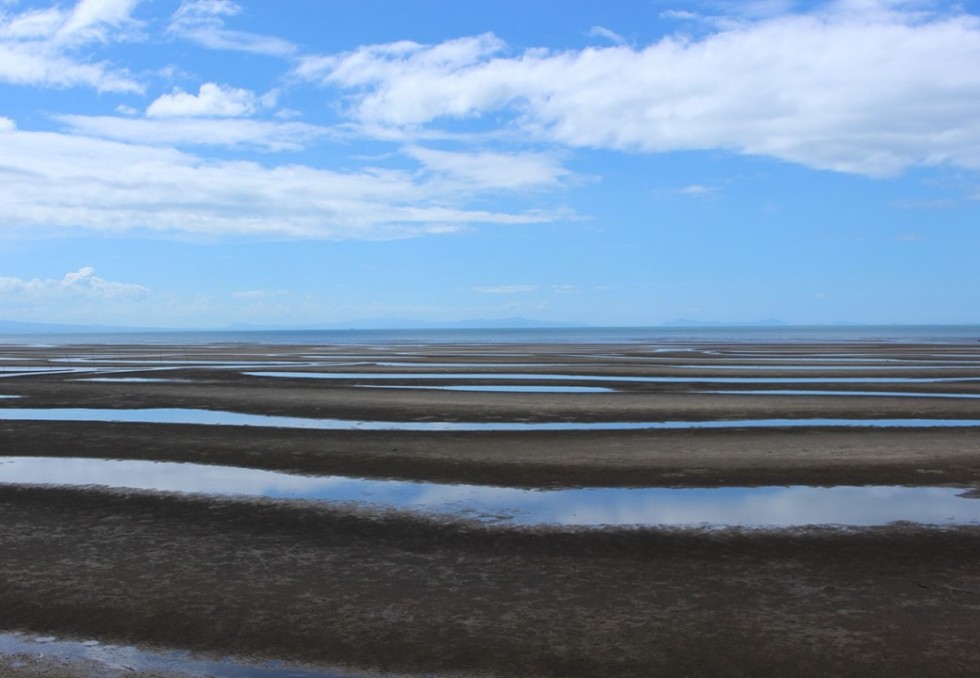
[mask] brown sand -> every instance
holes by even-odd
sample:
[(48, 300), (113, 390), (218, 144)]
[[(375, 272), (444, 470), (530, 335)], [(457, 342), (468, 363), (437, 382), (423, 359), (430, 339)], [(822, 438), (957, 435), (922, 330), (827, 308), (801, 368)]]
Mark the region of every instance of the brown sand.
[[(271, 658), (301, 659), (332, 666), (423, 674), (507, 676), (796, 675), (968, 676), (980, 663), (980, 530), (973, 526), (947, 529), (907, 524), (864, 529), (811, 528), (765, 532), (729, 530), (507, 528), (286, 502), (214, 500), (147, 493), (0, 486), (0, 628)], [(0, 454), (182, 460), (304, 472), (523, 486), (830, 484), (980, 485), (980, 433), (975, 429), (824, 429), (489, 433), (300, 430), (140, 424), (0, 421)], [(526, 394), (367, 389), (332, 381), (246, 377), (237, 368), (199, 367), (140, 375), (185, 378), (187, 383), (106, 383), (77, 381), (86, 375), (38, 375), (0, 380), (0, 393), (25, 397), (0, 402), (0, 407), (198, 407), (268, 414), (396, 420), (575, 421), (792, 417), (980, 418), (980, 400), (879, 397), (724, 395), (699, 393), (711, 384), (623, 383), (621, 392), (606, 394)], [(680, 365), (714, 359), (707, 355), (653, 356), (632, 347), (526, 347), (545, 368), (498, 367), (501, 372), (651, 375), (719, 373)], [(966, 364), (962, 369), (896, 370), (896, 376), (978, 376), (978, 382), (919, 385), (783, 385), (794, 388), (980, 393), (980, 372)], [(776, 365), (762, 373), (746, 366), (767, 361), (755, 356), (724, 372), (733, 376), (825, 376)], [(270, 347), (202, 347), (192, 355), (256, 361)], [(937, 347), (861, 346), (868, 356), (927, 359)], [(856, 347), (795, 347), (756, 347), (761, 356), (854, 352)], [(429, 347), (419, 361), (462, 362), (477, 348)], [(565, 354), (618, 353), (623, 359), (584, 358), (573, 368)], [(274, 349), (285, 360), (317, 350), (285, 347)], [(108, 348), (75, 348), (75, 359)], [(503, 364), (518, 359), (499, 355), (480, 359)], [(954, 347), (957, 355), (980, 352), (975, 347)], [(392, 370), (360, 366), (351, 372)]]

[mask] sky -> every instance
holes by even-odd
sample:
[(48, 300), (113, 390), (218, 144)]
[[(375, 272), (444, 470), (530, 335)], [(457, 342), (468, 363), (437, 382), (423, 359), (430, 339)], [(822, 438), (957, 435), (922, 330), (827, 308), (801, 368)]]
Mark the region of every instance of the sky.
[(236, 323), (297, 328), (389, 318), (394, 323), (519, 318), (609, 326), (647, 326), (682, 318), (730, 323), (775, 318), (791, 323), (980, 323), (980, 3), (920, 0), (752, 1), (384, 0), (96, 0), (66, 1), (0, 0), (0, 319), (31, 322), (94, 323), (161, 328), (222, 328)]

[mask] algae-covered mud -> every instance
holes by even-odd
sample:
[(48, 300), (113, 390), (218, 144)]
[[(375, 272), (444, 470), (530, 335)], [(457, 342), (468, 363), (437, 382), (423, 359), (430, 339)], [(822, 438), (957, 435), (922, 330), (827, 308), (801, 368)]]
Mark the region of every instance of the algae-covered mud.
[(967, 343), (652, 342), (400, 345), (138, 344), (0, 345), (0, 675), (140, 675), (331, 676), (974, 675), (980, 656), (980, 345)]

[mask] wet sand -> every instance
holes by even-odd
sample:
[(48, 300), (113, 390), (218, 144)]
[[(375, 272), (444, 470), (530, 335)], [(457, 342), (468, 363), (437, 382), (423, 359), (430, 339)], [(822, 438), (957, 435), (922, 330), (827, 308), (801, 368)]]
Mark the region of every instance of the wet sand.
[[(512, 527), (296, 501), (240, 500), (109, 490), (0, 485), (0, 628), (264, 659), (296, 659), (337, 670), (447, 676), (854, 675), (927, 676), (974, 675), (980, 658), (980, 528), (901, 524), (867, 528), (816, 527), (767, 531), (731, 529)], [(813, 377), (792, 367), (820, 359), (820, 377), (972, 378), (901, 385), (902, 392), (980, 394), (980, 351), (977, 346), (827, 345), (694, 346), (694, 351), (656, 351), (634, 346), (507, 346), (366, 348), (238, 346), (12, 348), (0, 352), (0, 376), (0, 407), (199, 408), (274, 415), (396, 421), (701, 421), (756, 418), (980, 418), (980, 400), (913, 397), (702, 393), (706, 390), (774, 389), (768, 385), (616, 381), (616, 377)], [(527, 487), (821, 485), (980, 485), (980, 432), (976, 429), (790, 429), (491, 432), (321, 431), (221, 426), (0, 420), (0, 454), (188, 461), (294, 472)], [(453, 373), (528, 373), (603, 377), (613, 393), (516, 393), (362, 388), (371, 381), (247, 376), (254, 366), (276, 362), (275, 371), (442, 372), (439, 384), (482, 383)], [(891, 384), (842, 382), (805, 386), (836, 391), (900, 390)], [(52, 369), (83, 366), (129, 372), (18, 374), (17, 365)], [(92, 376), (182, 379), (178, 382), (94, 382)], [(458, 367), (425, 367), (426, 363), (464, 363)]]

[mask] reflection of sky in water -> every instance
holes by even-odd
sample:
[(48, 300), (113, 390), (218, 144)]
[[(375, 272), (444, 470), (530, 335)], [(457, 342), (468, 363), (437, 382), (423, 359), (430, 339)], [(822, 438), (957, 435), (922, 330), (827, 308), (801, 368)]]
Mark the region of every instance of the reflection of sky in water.
[(164, 672), (187, 676), (221, 676), (225, 678), (349, 678), (352, 674), (346, 672), (316, 671), (284, 666), (281, 662), (266, 662), (249, 664), (229, 659), (219, 661), (197, 658), (184, 651), (156, 651), (127, 646), (101, 643), (93, 640), (83, 641), (60, 639), (50, 636), (37, 636), (14, 632), (0, 634), (0, 653), (7, 655), (44, 655), (65, 660), (83, 660), (97, 665), (90, 673), (87, 669), (84, 675), (97, 675), (107, 678), (132, 676), (134, 671), (147, 672)]
[(829, 362), (872, 363), (888, 363), (896, 367), (901, 367), (908, 365), (944, 364), (939, 361), (952, 359), (956, 360), (956, 365), (980, 367), (979, 355), (959, 354), (929, 355), (917, 357), (874, 357), (869, 355), (847, 354), (827, 354), (820, 356), (778, 356), (766, 354), (741, 354), (730, 352), (725, 352), (724, 357), (738, 360), (757, 361), (769, 363), (780, 362), (806, 363)]
[(475, 379), (504, 379), (530, 381), (551, 381), (558, 380), (667, 383), (922, 383), (980, 381), (980, 377), (942, 377), (938, 378), (898, 377), (701, 377), (589, 375), (575, 375), (532, 373), (410, 373), (354, 372), (340, 373), (312, 372), (261, 372), (244, 372), (248, 376), (291, 378), (379, 380), (402, 379), (406, 380), (423, 379), (444, 380)]
[(685, 421), (540, 422), (390, 421), (313, 418), (261, 415), (225, 411), (175, 408), (119, 409), (55, 408), (24, 408), (0, 407), (0, 420), (98, 421), (103, 422), (219, 425), (334, 430), (462, 431), (540, 431), (573, 430), (700, 429), (795, 427), (818, 427), (959, 428), (980, 426), (979, 419), (836, 419), (818, 418)]
[(615, 389), (602, 387), (568, 386), (522, 385), (457, 385), (449, 386), (439, 385), (411, 386), (401, 385), (397, 386), (385, 385), (358, 385), (359, 388), (432, 390), (488, 392), (541, 393), (602, 393), (615, 392)]
[(173, 378), (174, 379), (159, 378), (123, 377), (100, 377), (96, 378), (90, 378), (75, 380), (78, 381), (93, 382), (116, 383), (190, 383), (192, 380)]
[(32, 368), (10, 367), (7, 369), (0, 371), (0, 377), (6, 377), (29, 376), (35, 374), (108, 374), (134, 372), (141, 372), (167, 370), (175, 368), (147, 367), (119, 368), (109, 367), (69, 367), (47, 368)]
[(712, 394), (733, 395), (795, 395), (818, 396), (864, 396), (897, 397), (940, 398), (980, 398), (980, 394), (944, 393), (887, 392), (881, 391), (844, 391), (822, 390), (806, 390), (780, 389), (778, 390), (728, 390), (704, 391), (700, 393)]
[[(97, 357), (79, 357), (52, 358), (50, 362), (87, 363), (95, 362), (102, 363), (132, 363), (178, 367), (183, 366), (219, 366), (241, 368), (259, 365), (282, 366), (308, 366), (317, 365), (318, 363), (283, 360), (273, 360), (249, 361), (242, 359), (233, 361), (214, 359), (186, 359), (176, 355), (167, 357), (131, 355), (123, 356)], [(337, 363), (329, 363), (333, 366)]]
[(65, 367), (9, 366), (4, 366), (0, 368), (0, 377), (18, 376), (41, 373), (52, 374), (74, 373), (97, 372), (101, 370), (96, 367), (81, 368)]
[(714, 369), (738, 371), (743, 370), (813, 371), (831, 371), (835, 370), (846, 371), (870, 371), (891, 370), (895, 371), (916, 370), (980, 369), (980, 365), (975, 364), (899, 364), (877, 365), (764, 365), (731, 363), (733, 364), (707, 364), (665, 365), (665, 367), (675, 367), (683, 369)]
[(335, 476), (313, 477), (250, 469), (168, 462), (29, 457), (0, 457), (0, 483), (108, 486), (174, 492), (362, 503), (370, 506), (466, 516), (491, 521), (503, 521), (519, 524), (609, 525), (693, 525), (788, 526), (813, 524), (878, 525), (901, 520), (932, 524), (980, 523), (980, 501), (961, 497), (964, 489), (936, 487), (858, 487), (652, 488), (605, 488), (545, 490), (363, 479)]

